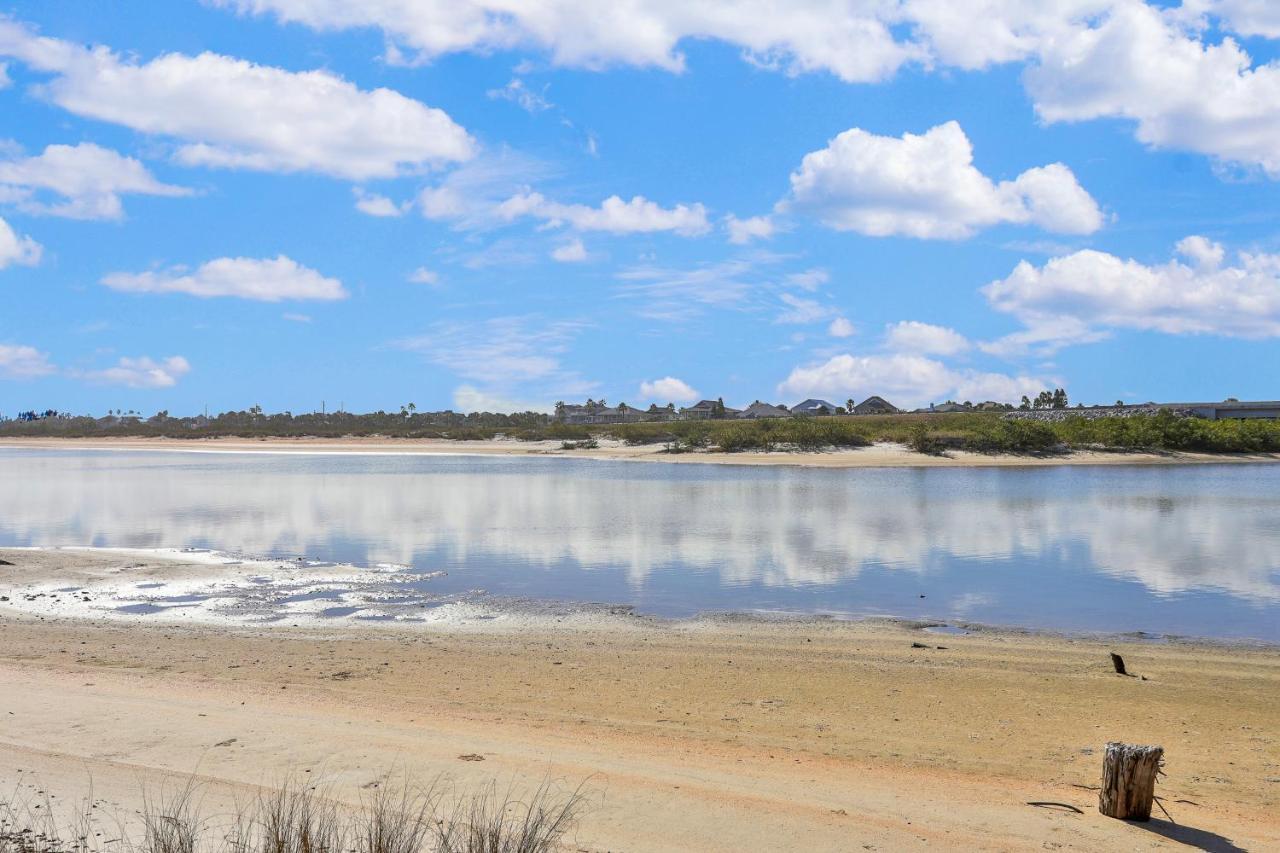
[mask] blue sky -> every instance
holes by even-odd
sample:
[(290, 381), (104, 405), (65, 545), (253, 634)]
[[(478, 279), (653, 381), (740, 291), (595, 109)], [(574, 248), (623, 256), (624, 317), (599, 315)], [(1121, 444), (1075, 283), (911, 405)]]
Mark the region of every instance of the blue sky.
[(928, 0), (767, 3), (762, 0), (623, 3), (390, 0), (216, 0), (164, 3), (0, 2), (0, 413), (47, 406), (76, 412), (320, 408), (510, 409), (590, 397), (640, 404), (722, 396), (731, 404), (884, 396), (904, 407), (949, 399), (1010, 399), (1060, 384), (1081, 402), (1275, 397), (1280, 330), (1280, 8), (1263, 0), (1190, 0), (1180, 5), (1121, 0)]

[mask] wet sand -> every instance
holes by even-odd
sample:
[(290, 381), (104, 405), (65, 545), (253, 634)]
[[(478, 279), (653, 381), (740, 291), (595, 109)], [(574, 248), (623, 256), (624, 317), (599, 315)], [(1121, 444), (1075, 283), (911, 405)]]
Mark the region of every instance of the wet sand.
[(309, 438), (209, 439), (129, 438), (62, 439), (58, 438), (0, 438), (0, 448), (24, 448), (108, 450), (157, 450), (207, 452), (385, 453), (400, 454), (558, 457), (691, 464), (781, 465), (832, 468), (917, 467), (921, 468), (1050, 466), (1057, 465), (1146, 465), (1280, 462), (1280, 453), (1239, 454), (1079, 450), (1057, 454), (987, 454), (954, 450), (941, 455), (919, 454), (900, 444), (880, 443), (868, 447), (822, 451), (726, 452), (703, 451), (675, 454), (664, 453), (661, 445), (629, 446), (619, 441), (601, 440), (597, 449), (564, 451), (559, 441), (404, 439), (380, 437), (346, 437), (339, 439)]
[[(386, 771), (400, 768), (427, 779), (443, 773), (463, 784), (532, 784), (548, 775), (572, 785), (585, 780), (593, 799), (570, 850), (659, 850), (1032, 849), (1276, 849), (1280, 840), (1280, 652), (1272, 647), (1051, 636), (1005, 631), (951, 636), (895, 622), (775, 621), (727, 618), (673, 622), (604, 613), (582, 620), (547, 615), (538, 619), (406, 626), (163, 624), (144, 616), (124, 620), (23, 611), (0, 601), (0, 780), (41, 785), (67, 801), (83, 794), (91, 777), (96, 795), (121, 809), (136, 808), (138, 787), (197, 772), (208, 804), (217, 808), (291, 772), (330, 783), (336, 796), (354, 801)], [(1157, 792), (1177, 823), (1128, 824), (1100, 817), (1095, 807), (1102, 748), (1107, 740), (1162, 744), (1168, 761)], [(0, 549), (0, 592), (44, 579), (72, 585), (137, 564), (138, 554), (56, 552)], [(1106, 653), (1121, 652), (1136, 677), (1116, 676)], [(1061, 803), (1082, 810), (1029, 805), (1029, 800)]]

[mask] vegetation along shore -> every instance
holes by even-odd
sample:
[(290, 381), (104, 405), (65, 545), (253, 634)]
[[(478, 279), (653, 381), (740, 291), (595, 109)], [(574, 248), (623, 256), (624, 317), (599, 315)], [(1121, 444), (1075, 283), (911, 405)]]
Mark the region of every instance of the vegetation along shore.
[(173, 418), (162, 412), (150, 418), (119, 416), (105, 418), (54, 416), (28, 421), (0, 420), (0, 439), (118, 439), (155, 438), (185, 441), (199, 439), (328, 439), (373, 438), (474, 442), (503, 438), (526, 443), (555, 442), (567, 450), (589, 450), (603, 440), (668, 454), (719, 452), (808, 452), (896, 443), (923, 455), (960, 451), (984, 454), (1058, 454), (1084, 450), (1254, 454), (1280, 453), (1280, 420), (1215, 420), (1177, 415), (1170, 411), (1109, 417), (1087, 417), (1064, 410), (1051, 419), (1033, 419), (1002, 412), (917, 413), (852, 417), (814, 416), (752, 420), (695, 420), (587, 425), (561, 423), (541, 413), (495, 414), (418, 413), (406, 410), (396, 413), (267, 414), (256, 408), (207, 418)]

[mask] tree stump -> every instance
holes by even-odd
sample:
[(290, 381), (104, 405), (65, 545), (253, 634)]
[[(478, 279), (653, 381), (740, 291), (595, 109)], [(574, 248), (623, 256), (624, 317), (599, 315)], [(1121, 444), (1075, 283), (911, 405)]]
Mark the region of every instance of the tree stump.
[(1099, 796), (1099, 810), (1104, 815), (1120, 819), (1140, 821), (1149, 821), (1152, 808), (1156, 778), (1162, 764), (1163, 748), (1158, 746), (1142, 746), (1111, 742), (1106, 745), (1104, 760), (1102, 784)]

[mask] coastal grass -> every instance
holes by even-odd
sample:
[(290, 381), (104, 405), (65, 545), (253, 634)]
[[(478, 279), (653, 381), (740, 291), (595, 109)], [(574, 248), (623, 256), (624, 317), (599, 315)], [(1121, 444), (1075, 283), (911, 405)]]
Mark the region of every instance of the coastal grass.
[(576, 825), (587, 799), (583, 786), (567, 792), (547, 779), (523, 799), (511, 787), (501, 792), (495, 782), (451, 797), (439, 780), (423, 789), (405, 779), (378, 784), (355, 808), (344, 807), (320, 788), (290, 779), (229, 816), (204, 814), (199, 788), (191, 780), (166, 796), (143, 796), (143, 807), (135, 819), (141, 828), (141, 841), (130, 840), (125, 819), (107, 817), (92, 798), (63, 817), (52, 806), (53, 798), (41, 790), (35, 798), (13, 794), (0, 800), (0, 853), (550, 853), (563, 849), (564, 838)]
[(636, 446), (661, 445), (664, 452), (681, 453), (715, 450), (723, 452), (817, 451), (834, 448), (854, 448), (882, 442), (902, 443), (921, 453), (944, 453), (952, 449), (988, 453), (1046, 454), (1080, 449), (1230, 453), (1280, 452), (1280, 422), (1263, 420), (1208, 420), (1167, 413), (1089, 418), (1068, 410), (1054, 411), (1047, 417), (1011, 417), (1001, 412), (936, 413), (654, 422), (596, 425), (568, 425), (537, 414), (472, 416), (404, 413), (309, 415), (228, 413), (196, 428), (176, 419), (126, 421), (104, 425), (90, 418), (58, 418), (32, 422), (0, 421), (0, 436), (91, 438), (108, 437), (207, 438), (317, 438), (382, 437), (407, 439), (490, 440), (501, 436), (522, 441), (559, 441), (565, 450), (592, 449), (604, 437)]

